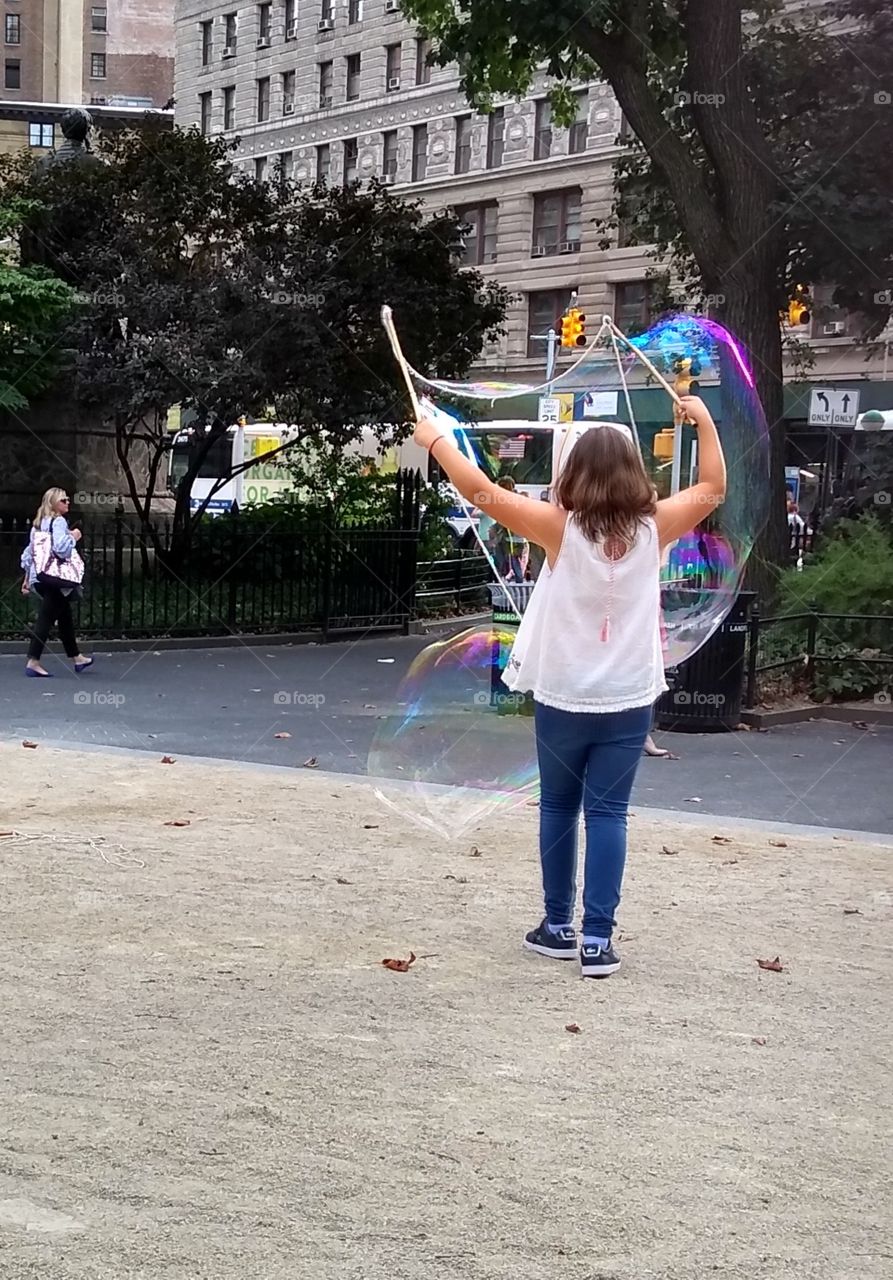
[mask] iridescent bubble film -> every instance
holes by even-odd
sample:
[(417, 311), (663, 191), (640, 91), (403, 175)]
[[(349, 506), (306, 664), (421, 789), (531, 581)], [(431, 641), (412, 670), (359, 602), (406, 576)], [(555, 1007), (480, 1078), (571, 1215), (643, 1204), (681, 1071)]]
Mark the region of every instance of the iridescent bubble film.
[(465, 631), (450, 639), (430, 645), (416, 658), (397, 691), (397, 706), (380, 724), (368, 757), (368, 773), (381, 800), (422, 826), (447, 838), (457, 837), (474, 827), (495, 810), (522, 805), (536, 796), (537, 781), (531, 699), (508, 690), (499, 679), (515, 637), (513, 630), (494, 627)]
[[(537, 498), (552, 486), (579, 436), (600, 423), (621, 423), (629, 427), (660, 498), (697, 481), (696, 429), (674, 420), (674, 402), (654, 373), (659, 374), (680, 393), (704, 398), (717, 424), (729, 474), (726, 501), (666, 551), (660, 573), (665, 666), (676, 667), (690, 659), (720, 625), (739, 594), (748, 557), (769, 516), (769, 432), (745, 355), (730, 333), (709, 320), (682, 314), (666, 320), (626, 343), (608, 332), (552, 382), (551, 393), (573, 408), (573, 421), (553, 425), (532, 421), (531, 386), (504, 382), (436, 383), (413, 372), (420, 391), (464, 423), (456, 428), (458, 445), (493, 478), (511, 474), (519, 490)], [(430, 646), (416, 660), (400, 688), (397, 708), (382, 724), (369, 757), (369, 771), (385, 801), (427, 828), (452, 837), (463, 833), (496, 810), (529, 801), (536, 793), (536, 764), (529, 699), (509, 693), (498, 679), (515, 635), (502, 616), (494, 625)], [(499, 426), (507, 418), (518, 420), (510, 430)], [(516, 411), (511, 401), (528, 397)]]

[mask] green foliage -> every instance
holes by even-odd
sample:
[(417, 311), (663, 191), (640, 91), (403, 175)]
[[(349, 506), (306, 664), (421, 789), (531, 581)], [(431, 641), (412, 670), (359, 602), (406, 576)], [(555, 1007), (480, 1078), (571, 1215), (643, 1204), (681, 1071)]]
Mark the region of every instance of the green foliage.
[(33, 203), (17, 198), (0, 199), (0, 356), (0, 409), (19, 411), (26, 409), (30, 399), (46, 387), (56, 372), (59, 357), (58, 338), (63, 322), (75, 306), (76, 296), (72, 288), (41, 266), (22, 266), (13, 242), (23, 222), (34, 210)]
[(76, 360), (72, 392), (87, 419), (115, 426), (118, 454), (130, 480), (131, 498), (148, 526), (149, 513), (139, 472), (146, 466), (158, 473), (167, 441), (166, 418), (171, 404), (193, 412), (202, 432), (177, 502), (176, 528), (187, 536), (191, 479), (222, 430), (243, 415), (295, 424), (306, 437), (321, 437), (339, 449), (358, 435), (361, 424), (401, 423), (406, 419), (405, 392), (379, 316), (383, 302), (392, 306), (407, 356), (415, 365), (448, 378), (462, 377), (487, 341), (500, 333), (509, 296), (504, 288), (460, 266), (461, 224), (451, 215), (429, 216), (377, 184), (345, 189), (276, 182), (259, 184), (234, 167), (230, 144), (201, 137), (196, 129), (166, 131), (149, 121), (137, 131), (105, 135), (99, 144), (100, 166), (64, 165), (43, 172), (0, 163), (0, 186), (9, 196), (37, 200), (27, 243), (41, 247), (68, 279), (76, 282), (84, 303), (59, 336)]
[[(816, 653), (836, 659), (832, 662), (817, 662), (813, 694), (819, 699), (863, 696), (888, 688), (893, 677), (893, 667), (871, 664), (871, 658), (893, 657), (893, 539), (889, 529), (873, 513), (858, 520), (841, 520), (800, 573), (791, 568), (780, 579), (780, 595), (783, 613), (802, 613), (816, 600), (819, 613), (880, 616), (881, 621), (831, 618), (818, 623)], [(762, 661), (773, 661), (805, 651), (805, 624), (791, 624), (774, 629), (771, 646), (763, 651)]]

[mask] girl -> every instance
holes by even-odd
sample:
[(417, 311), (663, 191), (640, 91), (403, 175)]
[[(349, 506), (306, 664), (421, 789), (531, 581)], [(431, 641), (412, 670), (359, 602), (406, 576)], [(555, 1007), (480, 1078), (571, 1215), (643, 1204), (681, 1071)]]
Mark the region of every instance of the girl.
[[(686, 396), (681, 404), (698, 431), (699, 482), (659, 502), (627, 429), (603, 423), (585, 433), (574, 447), (548, 504), (500, 488), (459, 452), (450, 433), (427, 419), (418, 422), (414, 439), (431, 453), (464, 498), (493, 513), (502, 525), (543, 546), (548, 560), (522, 620), (503, 679), (512, 690), (533, 692), (540, 781), (540, 847), (546, 916), (525, 938), (527, 948), (553, 958), (580, 959), (583, 976), (606, 977), (619, 970), (620, 960), (611, 944), (626, 854), (627, 809), (633, 781), (650, 726), (653, 703), (665, 688), (660, 625), (659, 571), (663, 549), (702, 521), (725, 498), (725, 465), (715, 425), (700, 398)], [(574, 928), (577, 823), (582, 806), (586, 830), (582, 946)]]
[(31, 537), (22, 555), (20, 563), (25, 575), (21, 590), (27, 596), (32, 589), (41, 597), (37, 621), (31, 635), (26, 672), (26, 676), (47, 678), (51, 675), (41, 664), (42, 653), (52, 626), (58, 624), (60, 638), (69, 658), (73, 660), (75, 671), (79, 673), (91, 665), (94, 659), (86, 657), (80, 652), (75, 634), (70, 602), (71, 595), (78, 595), (78, 588), (49, 586), (39, 582), (34, 561), (34, 533), (38, 531), (51, 532), (53, 552), (58, 559), (67, 560), (81, 538), (81, 530), (70, 530), (67, 519), (70, 501), (64, 490), (56, 487), (46, 491), (33, 521)]

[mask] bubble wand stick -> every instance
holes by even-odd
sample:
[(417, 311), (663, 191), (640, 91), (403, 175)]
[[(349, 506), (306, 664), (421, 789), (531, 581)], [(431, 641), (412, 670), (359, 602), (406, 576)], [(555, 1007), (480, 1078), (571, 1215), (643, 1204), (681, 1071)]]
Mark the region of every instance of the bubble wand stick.
[[(390, 342), (393, 354), (401, 370), (406, 385), (416, 422), (420, 420), (423, 415), (421, 407), (399, 339), (393, 319), (392, 309), (386, 304), (381, 307), (381, 320)], [(507, 600), (511, 609), (520, 620), (522, 615), (488, 548), (483, 541), (469, 509), (461, 495), (458, 495), (460, 505), (469, 521), (472, 532)], [(472, 459), (473, 455), (463, 430), (467, 454)]]

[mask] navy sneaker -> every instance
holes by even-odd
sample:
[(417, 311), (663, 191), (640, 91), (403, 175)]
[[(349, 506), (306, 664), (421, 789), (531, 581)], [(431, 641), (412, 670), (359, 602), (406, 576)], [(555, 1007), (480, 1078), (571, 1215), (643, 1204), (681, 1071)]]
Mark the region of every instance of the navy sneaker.
[(595, 944), (583, 944), (580, 949), (581, 973), (583, 977), (604, 978), (616, 973), (621, 968), (621, 960), (609, 942), (607, 948), (603, 948)]
[(574, 927), (563, 927), (555, 933), (549, 929), (545, 918), (538, 927), (526, 934), (524, 946), (528, 949), (551, 958), (568, 960), (576, 958), (578, 951), (578, 939)]

